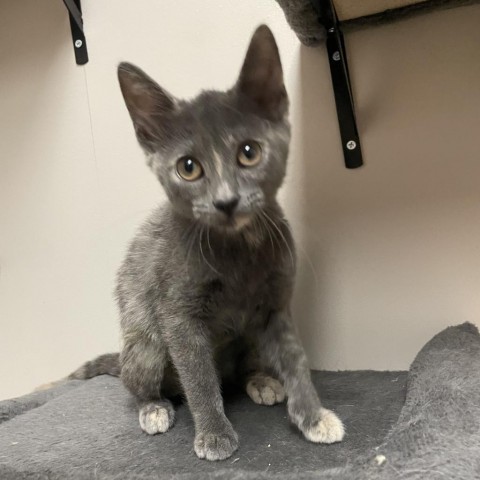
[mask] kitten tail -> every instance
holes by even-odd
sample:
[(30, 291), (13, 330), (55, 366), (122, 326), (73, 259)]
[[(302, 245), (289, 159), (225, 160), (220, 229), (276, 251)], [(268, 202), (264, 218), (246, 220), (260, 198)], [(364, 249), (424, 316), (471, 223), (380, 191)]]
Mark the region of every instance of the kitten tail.
[(48, 389), (74, 379), (85, 380), (101, 375), (120, 376), (121, 369), (119, 357), (119, 353), (109, 353), (101, 355), (94, 359), (85, 363), (66, 378), (39, 386), (33, 391), (40, 391)]
[(93, 360), (85, 363), (66, 378), (71, 379), (81, 379), (83, 380), (92, 378), (96, 376), (105, 374), (118, 377), (121, 370), (119, 358), (119, 353), (107, 353), (99, 356)]

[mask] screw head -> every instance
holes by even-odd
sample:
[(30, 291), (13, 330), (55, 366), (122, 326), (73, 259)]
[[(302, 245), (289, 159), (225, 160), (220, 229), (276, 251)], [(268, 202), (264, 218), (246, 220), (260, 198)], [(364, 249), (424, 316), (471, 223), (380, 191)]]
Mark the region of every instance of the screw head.
[(76, 48), (80, 48), (83, 44), (82, 40), (78, 39), (77, 39), (74, 44)]
[(346, 145), (347, 149), (352, 150), (354, 150), (355, 149), (357, 145), (355, 141), (351, 140), (346, 143)]
[(337, 51), (333, 53), (332, 57), (334, 61), (339, 61), (340, 59), (340, 55), (339, 51)]

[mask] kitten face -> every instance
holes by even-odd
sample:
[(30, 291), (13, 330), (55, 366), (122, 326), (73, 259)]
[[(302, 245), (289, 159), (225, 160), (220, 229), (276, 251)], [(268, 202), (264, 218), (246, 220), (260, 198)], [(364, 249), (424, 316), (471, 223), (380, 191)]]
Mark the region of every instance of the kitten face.
[(149, 164), (164, 188), (169, 199), (176, 211), (222, 232), (235, 233), (248, 225), (260, 211), (273, 201), (285, 175), (290, 133), (287, 117), (288, 104), (277, 47), (269, 29), (264, 26), (258, 28), (253, 37), (237, 84), (227, 92), (205, 91), (190, 102), (175, 99), (135, 66), (122, 63), (119, 68), (119, 78), (122, 92), (133, 121), (139, 143), (145, 150)]
[[(151, 167), (164, 187), (171, 202), (180, 211), (212, 227), (239, 229), (248, 223), (257, 210), (262, 208), (273, 199), (284, 177), (288, 151), (289, 129), (286, 122), (273, 123), (239, 107), (238, 99), (233, 93), (205, 92), (191, 102), (179, 104), (177, 112), (170, 125), (174, 134), (150, 155)], [(199, 177), (191, 180), (187, 177), (190, 172)], [(252, 157), (250, 162), (246, 155), (250, 153)]]

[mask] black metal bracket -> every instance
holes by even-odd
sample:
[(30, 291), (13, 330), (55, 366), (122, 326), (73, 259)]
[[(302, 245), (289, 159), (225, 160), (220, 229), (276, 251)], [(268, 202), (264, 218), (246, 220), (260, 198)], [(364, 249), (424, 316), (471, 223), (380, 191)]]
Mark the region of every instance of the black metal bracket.
[(345, 46), (343, 35), (337, 15), (332, 0), (311, 0), (318, 16), (319, 22), (325, 27), (327, 32), (326, 45), (330, 68), (342, 144), (346, 167), (350, 169), (357, 168), (363, 165), (362, 153), (356, 120)]
[(63, 0), (66, 7), (68, 9), (73, 43), (76, 61), (77, 65), (85, 65), (88, 61), (88, 53), (84, 31), (82, 13), (80, 0)]

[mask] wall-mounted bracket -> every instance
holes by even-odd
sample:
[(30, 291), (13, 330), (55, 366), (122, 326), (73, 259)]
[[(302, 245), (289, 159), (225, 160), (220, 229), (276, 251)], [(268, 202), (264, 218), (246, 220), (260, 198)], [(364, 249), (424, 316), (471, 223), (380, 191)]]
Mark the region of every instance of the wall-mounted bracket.
[(338, 119), (341, 138), (346, 167), (350, 169), (357, 168), (363, 165), (362, 153), (355, 115), (354, 106), (343, 34), (341, 30), (337, 15), (332, 0), (311, 0), (312, 3), (318, 15), (319, 22), (326, 28), (327, 34), (326, 45), (330, 68)]
[(82, 13), (80, 0), (63, 0), (66, 7), (68, 9), (74, 50), (77, 65), (85, 65), (88, 61), (88, 54), (85, 36), (84, 34)]

